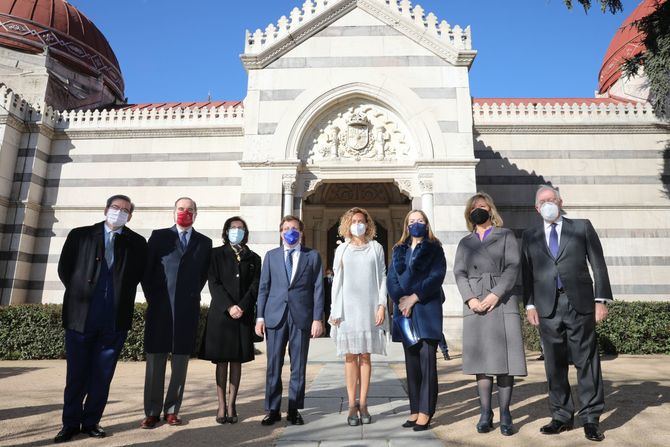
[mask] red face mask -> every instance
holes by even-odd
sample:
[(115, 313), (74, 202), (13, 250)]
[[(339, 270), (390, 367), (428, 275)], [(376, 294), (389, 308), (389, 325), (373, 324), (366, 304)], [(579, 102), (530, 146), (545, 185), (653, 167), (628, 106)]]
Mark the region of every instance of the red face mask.
[(178, 226), (185, 227), (185, 228), (190, 227), (193, 223), (194, 219), (194, 215), (192, 212), (188, 211), (179, 211), (181, 212), (177, 212), (177, 218), (176, 222)]

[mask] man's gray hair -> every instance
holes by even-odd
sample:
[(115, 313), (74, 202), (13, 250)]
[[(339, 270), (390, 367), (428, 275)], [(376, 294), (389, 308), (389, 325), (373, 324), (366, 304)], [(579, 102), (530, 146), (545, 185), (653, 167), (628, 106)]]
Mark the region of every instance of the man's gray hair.
[(535, 197), (535, 205), (538, 205), (538, 198), (541, 193), (545, 191), (551, 191), (553, 192), (556, 199), (561, 200), (561, 198), (559, 190), (550, 186), (546, 185), (541, 185), (536, 192)]
[(184, 196), (179, 198), (175, 201), (175, 205), (174, 206), (176, 210), (177, 206), (177, 203), (182, 200), (189, 200), (193, 204), (193, 208), (196, 213), (197, 211), (197, 205), (195, 201), (192, 198)]

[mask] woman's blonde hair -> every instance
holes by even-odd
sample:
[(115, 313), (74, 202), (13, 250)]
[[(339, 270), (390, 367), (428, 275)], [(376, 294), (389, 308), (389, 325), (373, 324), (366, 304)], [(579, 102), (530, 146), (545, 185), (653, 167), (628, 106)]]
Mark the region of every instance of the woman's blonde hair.
[(421, 214), (426, 224), (427, 228), (427, 234), (425, 238), (437, 243), (440, 243), (439, 239), (433, 233), (431, 225), (427, 216), (424, 211), (416, 209), (412, 210), (405, 216), (403, 226), (403, 231), (402, 235), (400, 239), (395, 245), (400, 245), (405, 244), (410, 237), (409, 228), (408, 230), (410, 214), (417, 213)]
[(361, 214), (365, 217), (366, 229), (364, 236), (367, 241), (373, 240), (377, 236), (375, 223), (368, 211), (362, 208), (354, 207), (347, 211), (341, 216), (338, 231), (340, 236), (346, 239), (350, 239), (353, 237), (350, 229), (353, 218), (356, 214)]
[(467, 227), (470, 232), (474, 231), (475, 225), (470, 220), (470, 215), (473, 210), (475, 202), (480, 199), (484, 200), (490, 209), (491, 222), (494, 227), (502, 227), (503, 223), (503, 220), (499, 213), (491, 196), (484, 192), (478, 192), (468, 199), (465, 206), (464, 215)]

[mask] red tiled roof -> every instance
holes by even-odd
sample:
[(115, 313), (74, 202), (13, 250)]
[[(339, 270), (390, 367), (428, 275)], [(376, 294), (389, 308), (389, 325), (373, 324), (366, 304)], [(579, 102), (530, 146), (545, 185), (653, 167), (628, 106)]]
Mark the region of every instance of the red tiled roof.
[(152, 103), (130, 104), (121, 107), (122, 110), (126, 110), (163, 109), (173, 108), (174, 109), (179, 108), (183, 109), (188, 108), (194, 109), (195, 108), (215, 108), (224, 107), (226, 108), (243, 106), (243, 101), (204, 101), (202, 102), (166, 102)]

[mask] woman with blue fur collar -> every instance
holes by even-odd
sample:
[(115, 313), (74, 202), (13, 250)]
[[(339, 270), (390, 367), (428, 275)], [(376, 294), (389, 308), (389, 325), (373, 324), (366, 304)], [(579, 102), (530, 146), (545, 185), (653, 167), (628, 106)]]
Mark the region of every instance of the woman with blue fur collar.
[(436, 360), (436, 349), (442, 334), (442, 304), (444, 300), (442, 286), (446, 272), (446, 259), (440, 242), (434, 235), (425, 212), (418, 210), (412, 210), (405, 216), (403, 234), (393, 250), (392, 261), (388, 270), (387, 287), (390, 296), (394, 303), (394, 319), (403, 316), (411, 318), (414, 331), (419, 341), (411, 347), (404, 346), (409, 399), (410, 403), (410, 416), (403, 426), (418, 431), (426, 430), (435, 411), (438, 391)]

